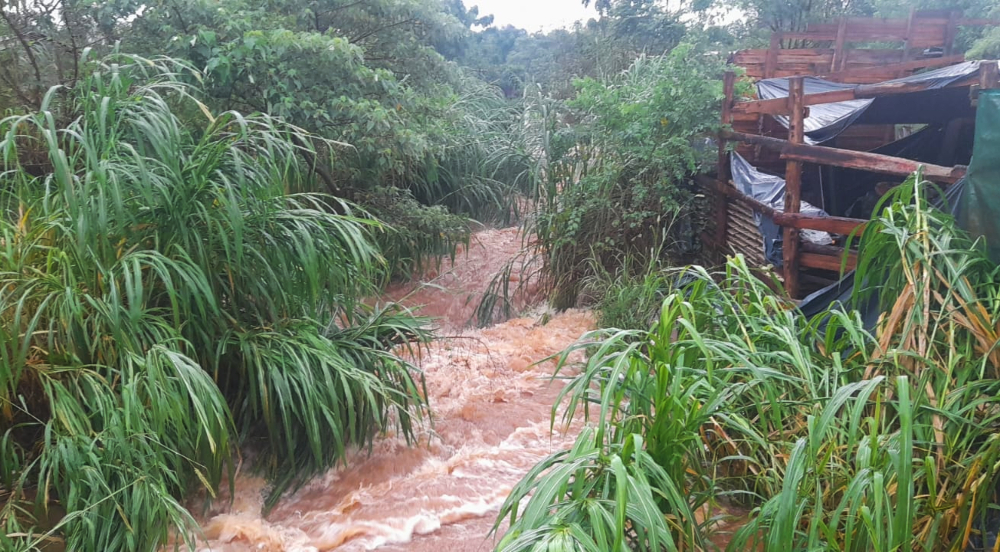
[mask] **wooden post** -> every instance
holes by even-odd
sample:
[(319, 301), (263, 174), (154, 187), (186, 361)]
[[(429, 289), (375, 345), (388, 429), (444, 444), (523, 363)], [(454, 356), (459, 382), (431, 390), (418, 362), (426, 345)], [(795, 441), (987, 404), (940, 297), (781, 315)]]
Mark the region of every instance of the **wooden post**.
[(954, 51), (954, 43), (957, 35), (960, 12), (954, 10), (949, 13), (949, 17), (944, 38), (944, 56), (950, 56)]
[(842, 17), (839, 22), (830, 69), (831, 73), (840, 71), (844, 69), (845, 61), (845, 51), (844, 53), (847, 25), (847, 17)]
[(772, 34), (769, 48), (766, 55), (764, 71), (764, 78), (774, 78), (777, 67), (778, 55), (781, 48), (781, 41), (782, 37), (781, 33), (776, 32)]
[[(724, 87), (724, 97), (721, 112), (721, 120), (722, 130), (727, 130), (725, 127), (732, 124), (732, 108), (734, 103), (735, 75), (734, 71), (727, 71), (724, 75), (723, 83)], [(724, 137), (720, 136), (719, 141), (719, 146), (717, 170), (717, 175), (720, 180), (725, 181), (728, 177), (728, 154), (726, 146), (727, 143)]]
[[(783, 269), (786, 291), (792, 299), (797, 298), (799, 291), (799, 263), (800, 233), (798, 229), (785, 226), (783, 233)], [(804, 81), (802, 77), (794, 77), (789, 80), (789, 92), (788, 101), (791, 114), (789, 120), (789, 142), (793, 144), (804, 144), (804, 114), (805, 108), (803, 104), (804, 88)], [(784, 213), (798, 214), (801, 208), (802, 163), (798, 161), (788, 161), (786, 165), (785, 179), (786, 189), (784, 200)]]
[[(910, 49), (911, 51), (913, 41), (913, 37), (915, 30), (914, 25), (916, 13), (915, 8), (911, 8), (908, 19), (906, 35), (903, 47), (902, 62), (910, 61), (911, 55)], [(901, 77), (905, 76), (905, 73), (896, 76)]]
[(909, 176), (920, 167), (924, 167), (924, 177), (929, 181), (951, 184), (961, 179), (965, 174), (967, 167), (963, 166), (946, 167), (880, 154), (804, 144), (794, 144), (787, 140), (772, 137), (733, 132), (724, 132), (725, 137), (731, 140), (757, 145), (768, 150), (779, 152), (782, 160), (847, 168), (883, 174), (905, 177)]
[[(725, 243), (728, 226), (728, 201), (725, 195), (717, 194), (715, 209), (716, 209), (715, 246), (721, 248)], [(731, 111), (734, 101), (734, 94), (736, 77), (734, 71), (727, 71), (724, 75), (724, 98), (721, 113), (721, 122), (724, 129), (733, 122)], [(730, 177), (730, 165), (726, 139), (720, 134), (719, 139), (719, 145), (717, 171), (717, 179), (723, 183), (727, 183)]]
[(988, 90), (1000, 88), (1000, 69), (998, 69), (998, 61), (994, 60), (985, 60), (980, 62), (979, 73), (979, 86), (980, 90)]

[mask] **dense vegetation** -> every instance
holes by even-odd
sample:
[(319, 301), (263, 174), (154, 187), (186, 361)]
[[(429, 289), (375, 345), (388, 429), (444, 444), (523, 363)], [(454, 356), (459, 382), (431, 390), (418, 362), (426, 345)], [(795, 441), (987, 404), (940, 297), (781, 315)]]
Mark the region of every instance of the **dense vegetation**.
[[(873, 282), (892, 274), (883, 296), (912, 300), (885, 306), (889, 323), (870, 335), (850, 310), (831, 310), (821, 323), (804, 321), (734, 260), (725, 275), (663, 270), (697, 258), (702, 207), (690, 181), (716, 153), (704, 140), (717, 130), (723, 61), (730, 50), (759, 43), (770, 29), (800, 29), (809, 22), (842, 15), (899, 15), (922, 2), (743, 0), (735, 22), (727, 2), (593, 1), (600, 18), (543, 34), (493, 25), (492, 17), (458, 0), (108, 0), (16, 0), (0, 6), (0, 155), (0, 549), (25, 551), (56, 542), (71, 550), (154, 551), (174, 536), (192, 547), (197, 535), (184, 497), (215, 496), (243, 462), (272, 480), (271, 500), (390, 429), (410, 437), (414, 422), (428, 412), (419, 371), (402, 353), (431, 339), (428, 322), (395, 305), (371, 305), (383, 286), (455, 251), (480, 224), (508, 224), (525, 216), (531, 247), (523, 266), (540, 267), (555, 307), (595, 303), (602, 325), (632, 330), (591, 336), (588, 369), (567, 388), (571, 411), (597, 399), (602, 410), (595, 429), (530, 474), (505, 507), (515, 523), (501, 547), (610, 549), (702, 546), (711, 528), (701, 513), (721, 500), (760, 508), (734, 546), (768, 535), (782, 542), (856, 549), (911, 547), (908, 528), (917, 527), (919, 543), (961, 542), (989, 505), (996, 461), (995, 412), (996, 277), (976, 246), (920, 201), (902, 201), (862, 239), (862, 266)], [(997, 55), (996, 30), (960, 37), (973, 55)], [(498, 289), (484, 301), (480, 319), (510, 313), (509, 289)], [(987, 16), (996, 6), (981, 0), (960, 0), (967, 17)], [(939, 241), (917, 240), (933, 226)], [(534, 491), (523, 512), (516, 503)]]
[[(423, 340), (422, 320), (390, 309), (369, 309), (359, 301), (375, 291), (381, 260), (371, 238), (377, 227), (349, 205), (328, 196), (287, 191), (305, 178), (294, 144), (310, 137), (270, 116), (210, 112), (176, 76), (190, 69), (172, 60), (114, 56), (99, 63), (70, 91), (47, 94), (39, 112), (0, 121), (7, 170), (0, 225), (0, 317), (3, 321), (0, 382), (4, 535), (27, 535), (32, 514), (42, 515), (54, 497), (69, 515), (63, 520), (67, 547), (76, 550), (152, 549), (175, 527), (187, 527), (192, 519), (176, 500), (194, 484), (213, 494), (231, 471), (238, 443), (262, 441), (256, 463), (276, 480), (276, 493), (299, 477), (327, 468), (343, 458), (348, 447), (364, 445), (379, 431), (397, 425), (405, 435), (424, 404), (414, 368), (391, 353), (392, 345)], [(58, 125), (52, 111), (55, 105), (78, 116), (64, 128)], [(38, 535), (13, 541), (1, 535), (5, 549), (29, 545)], [(185, 106), (197, 114), (182, 121), (176, 112)], [(34, 495), (35, 512), (26, 501)]]
[(555, 454), (534, 468), (508, 498), (500, 515), (512, 521), (499, 550), (684, 550), (709, 548), (720, 506), (753, 511), (729, 543), (728, 550), (963, 550), (970, 544), (993, 548), (996, 492), (1000, 452), (997, 400), (1000, 383), (998, 268), (986, 258), (982, 242), (971, 242), (947, 215), (927, 206), (921, 187), (910, 184), (881, 219), (867, 226), (861, 239), (857, 280), (884, 283), (878, 287), (859, 287), (854, 300), (863, 305), (874, 292), (884, 313), (875, 332), (867, 331), (859, 312), (838, 304), (810, 321), (772, 291), (737, 257), (719, 275), (696, 268), (667, 275), (675, 290), (666, 294), (658, 320), (649, 330), (602, 330), (585, 337), (573, 350), (586, 348), (589, 358), (580, 374), (568, 378), (564, 420), (581, 410), (596, 412), (572, 449)]
[(626, 71), (602, 82), (588, 77), (577, 82), (578, 94), (567, 106), (577, 123), (571, 129), (547, 138), (545, 175), (542, 197), (534, 229), (545, 252), (549, 278), (554, 288), (553, 303), (557, 308), (573, 307), (582, 283), (597, 270), (610, 270), (623, 265), (624, 256), (638, 257), (644, 264), (682, 257), (695, 251), (699, 217), (690, 216), (698, 209), (689, 177), (702, 171), (706, 161), (714, 161), (716, 152), (706, 145), (705, 137), (718, 130), (717, 112), (722, 96), (721, 82), (722, 62), (714, 55), (704, 53), (694, 46), (684, 43), (663, 56), (638, 58)]

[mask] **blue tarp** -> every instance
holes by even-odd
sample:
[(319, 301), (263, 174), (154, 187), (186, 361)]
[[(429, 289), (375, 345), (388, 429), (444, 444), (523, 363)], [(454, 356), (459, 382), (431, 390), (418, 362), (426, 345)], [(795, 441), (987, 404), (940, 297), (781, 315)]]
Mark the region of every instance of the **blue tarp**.
[[(731, 152), (731, 166), (733, 182), (742, 193), (778, 211), (784, 211), (785, 180), (780, 177), (760, 172), (736, 152)], [(763, 238), (765, 258), (776, 267), (782, 266), (782, 230), (771, 218), (755, 212), (755, 221)], [(828, 233), (811, 230), (803, 230), (800, 235), (805, 240), (819, 244), (829, 244), (833, 242), (832, 238)], [(826, 212), (803, 200), (799, 212), (817, 216), (829, 216)]]

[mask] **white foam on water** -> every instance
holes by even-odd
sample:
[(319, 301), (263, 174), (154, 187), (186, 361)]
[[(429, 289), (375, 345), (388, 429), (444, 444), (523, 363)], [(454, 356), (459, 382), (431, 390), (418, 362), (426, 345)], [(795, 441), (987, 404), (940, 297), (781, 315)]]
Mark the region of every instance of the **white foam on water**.
[[(467, 297), (482, 292), (506, 261), (517, 253), (522, 240), (515, 229), (480, 231), (468, 253), (445, 265), (436, 282), (445, 289), (423, 289), (407, 297), (411, 305), (425, 305), (424, 313), (447, 317), (442, 325), (453, 336), (435, 343), (418, 359), (425, 375), (434, 422), (419, 429), (420, 445), (411, 447), (399, 436), (378, 439), (370, 455), (361, 450), (351, 455), (347, 468), (339, 468), (317, 477), (297, 491), (282, 498), (266, 520), (260, 514), (265, 485), (260, 478), (244, 475), (237, 477), (232, 508), (212, 512), (202, 524), (208, 550), (227, 552), (272, 551), (291, 552), (356, 551), (377, 549), (438, 552), (482, 550), (496, 514), (512, 488), (535, 463), (570, 444), (575, 434), (549, 433), (551, 409), (560, 385), (548, 383), (555, 363), (534, 364), (566, 348), (594, 325), (590, 312), (572, 310), (552, 316), (545, 322), (533, 317), (514, 319), (483, 330), (459, 331), (476, 304)], [(396, 299), (405, 296), (413, 289), (405, 286), (389, 291)]]

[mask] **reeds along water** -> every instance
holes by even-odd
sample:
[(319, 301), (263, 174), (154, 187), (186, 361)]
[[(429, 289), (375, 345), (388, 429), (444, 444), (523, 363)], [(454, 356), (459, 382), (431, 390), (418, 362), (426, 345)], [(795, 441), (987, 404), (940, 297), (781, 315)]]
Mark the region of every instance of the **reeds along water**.
[[(486, 287), (522, 246), (517, 229), (487, 229), (476, 234), (469, 249), (428, 275), (437, 286), (417, 289), (418, 283), (391, 288), (386, 299), (401, 299), (424, 314), (440, 317), (444, 338), (424, 352), (419, 363), (425, 372), (433, 419), (422, 429), (419, 446), (409, 447), (402, 438), (389, 436), (378, 441), (369, 457), (367, 450), (354, 453), (347, 468), (334, 469), (281, 500), (266, 519), (260, 515), (265, 488), (263, 480), (244, 475), (238, 478), (232, 507), (210, 513), (203, 521), (207, 549), (218, 551), (303, 551), (380, 549), (435, 552), (492, 549), (493, 541), (486, 538), (500, 505), (514, 484), (540, 459), (571, 444), (576, 432), (549, 434), (551, 406), (561, 385), (548, 383), (554, 367), (551, 363), (532, 364), (566, 348), (594, 325), (591, 313), (571, 310), (550, 318), (539, 316), (514, 319), (482, 330), (462, 331)], [(522, 303), (531, 303), (533, 290), (529, 282)]]

